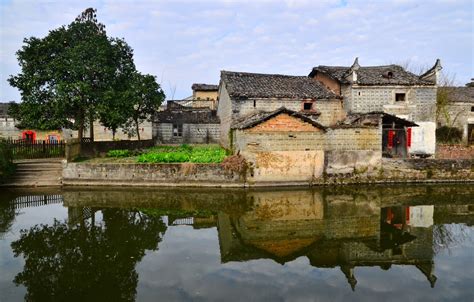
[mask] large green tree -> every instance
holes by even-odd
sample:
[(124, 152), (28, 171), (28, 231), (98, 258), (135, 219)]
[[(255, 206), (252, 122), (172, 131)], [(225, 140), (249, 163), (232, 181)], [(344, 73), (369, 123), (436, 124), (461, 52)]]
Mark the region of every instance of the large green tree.
[(159, 107), (165, 98), (165, 95), (160, 86), (156, 81), (155, 77), (147, 74), (145, 75), (138, 73), (134, 74), (133, 79), (129, 82), (130, 86), (126, 89), (128, 90), (127, 96), (130, 106), (129, 117), (124, 128), (124, 132), (129, 134), (129, 136), (133, 136), (137, 135), (138, 140), (140, 140), (140, 131), (139, 127), (142, 122), (147, 121), (151, 121), (155, 112), (158, 111)]
[[(17, 75), (9, 78), (10, 84), (20, 90), (22, 98), (22, 102), (19, 109), (15, 110), (18, 114), (15, 116), (23, 126), (42, 129), (52, 127), (68, 127), (72, 121), (82, 139), (85, 123), (97, 117), (99, 109), (106, 107), (103, 102), (111, 99), (107, 97), (118, 93), (113, 90), (118, 86), (117, 81), (125, 81), (132, 78), (135, 68), (133, 60), (133, 51), (124, 40), (107, 37), (104, 24), (97, 22), (95, 9), (89, 8), (70, 24), (53, 30), (44, 38), (31, 37), (24, 40), (24, 46), (16, 53), (22, 71)], [(113, 106), (109, 110), (117, 107)]]

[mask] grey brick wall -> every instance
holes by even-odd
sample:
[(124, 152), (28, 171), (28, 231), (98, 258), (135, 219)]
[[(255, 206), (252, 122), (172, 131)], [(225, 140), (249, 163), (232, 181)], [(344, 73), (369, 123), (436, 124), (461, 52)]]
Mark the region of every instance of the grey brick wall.
[[(345, 101), (346, 108), (353, 112), (364, 113), (374, 111), (383, 111), (391, 114), (400, 115), (407, 115), (409, 119), (416, 121), (435, 121), (436, 103), (436, 97), (437, 87), (428, 87), (384, 86), (385, 87), (377, 86), (344, 86), (342, 91)], [(395, 102), (395, 93), (406, 93), (406, 101), (399, 103)]]
[(156, 141), (160, 143), (170, 144), (193, 143), (219, 143), (220, 135), (220, 124), (183, 124), (183, 132), (181, 137), (173, 136), (173, 124), (169, 123), (156, 123), (154, 126), (154, 130)]

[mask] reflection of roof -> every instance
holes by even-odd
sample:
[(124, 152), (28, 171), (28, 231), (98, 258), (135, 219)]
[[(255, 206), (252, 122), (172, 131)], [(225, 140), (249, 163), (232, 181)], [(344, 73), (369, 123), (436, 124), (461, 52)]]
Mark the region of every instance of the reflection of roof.
[[(434, 83), (426, 80), (422, 80), (419, 76), (407, 71), (401, 66), (391, 64), (393, 65), (359, 67), (356, 72), (357, 74), (357, 79), (356, 83), (360, 85), (434, 85)], [(326, 74), (342, 83), (346, 84), (350, 83), (347, 79), (351, 73), (351, 67), (335, 66), (325, 66), (321, 65), (313, 68), (309, 76), (312, 77), (318, 72)]]
[(192, 86), (192, 90), (195, 91), (217, 91), (218, 89), (218, 85), (211, 84), (195, 83)]
[(221, 71), (221, 80), (224, 84), (230, 96), (240, 98), (296, 98), (319, 99), (326, 99), (339, 98), (335, 94), (318, 82), (305, 76), (296, 76), (273, 74), (267, 74)]
[(303, 113), (290, 110), (284, 107), (278, 109), (271, 112), (259, 112), (236, 121), (232, 126), (232, 129), (246, 129), (251, 128), (280, 114), (287, 114), (293, 117), (298, 118), (305, 122), (309, 123), (315, 127), (323, 130), (326, 128), (319, 123), (315, 121), (320, 114), (316, 112), (310, 113)]

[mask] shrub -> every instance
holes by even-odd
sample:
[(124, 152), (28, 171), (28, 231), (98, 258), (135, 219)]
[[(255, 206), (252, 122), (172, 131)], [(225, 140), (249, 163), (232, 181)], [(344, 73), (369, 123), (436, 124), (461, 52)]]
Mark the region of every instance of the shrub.
[(462, 131), (457, 128), (453, 127), (444, 126), (437, 129), (436, 130), (436, 138), (438, 142), (443, 143), (457, 143), (461, 142), (462, 138)]
[(15, 165), (13, 162), (13, 154), (12, 150), (6, 141), (2, 140), (0, 140), (0, 180), (8, 177), (15, 172)]
[(131, 152), (128, 150), (111, 150), (107, 152), (107, 157), (113, 157), (118, 158), (127, 157), (131, 156)]

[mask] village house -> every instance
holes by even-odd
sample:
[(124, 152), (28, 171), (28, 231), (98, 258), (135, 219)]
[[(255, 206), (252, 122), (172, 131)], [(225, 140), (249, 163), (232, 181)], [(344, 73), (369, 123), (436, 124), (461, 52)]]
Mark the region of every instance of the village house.
[(16, 120), (8, 114), (8, 110), (10, 105), (9, 103), (0, 103), (0, 138), (18, 140), (16, 139), (21, 139), (30, 141), (39, 140), (44, 140), (50, 142), (57, 142), (63, 140), (67, 138), (72, 137), (73, 134), (71, 130), (65, 129), (59, 130), (55, 129), (49, 130), (27, 129), (20, 129), (17, 127), (18, 121)]
[(180, 100), (168, 100), (154, 116), (153, 125), (153, 137), (157, 143), (170, 144), (197, 143), (219, 143), (220, 133), (220, 121), (216, 114), (218, 85), (208, 84), (196, 84), (192, 85), (193, 96)]
[(388, 113), (416, 123), (419, 127), (409, 129), (407, 134), (397, 130), (394, 135), (384, 141), (388, 144), (399, 142), (410, 142), (409, 153), (427, 156), (434, 154), (436, 145), (436, 105), (437, 83), (441, 66), (439, 58), (433, 67), (420, 76), (414, 74), (397, 65), (373, 66), (360, 66), (357, 57), (352, 66), (347, 67), (339, 66), (320, 66), (314, 67), (308, 76), (321, 83), (327, 88), (344, 99), (344, 108), (347, 113), (367, 113), (376, 111)]
[(220, 123), (215, 110), (206, 107), (200, 108), (198, 107), (184, 106), (177, 102), (168, 100), (166, 106), (165, 110), (156, 112), (153, 124), (153, 137), (157, 143), (168, 144), (199, 143), (219, 143), (220, 131), (219, 127)]
[(243, 155), (251, 165), (251, 173), (247, 181), (259, 183), (285, 181), (289, 184), (308, 181), (328, 175), (346, 173), (372, 172), (380, 168), (383, 151), (392, 156), (403, 157), (407, 156), (407, 141), (396, 145), (386, 139), (395, 141), (396, 131), (406, 132), (408, 128), (417, 127), (417, 124), (380, 110), (363, 113), (356, 113), (346, 110), (343, 96), (310, 77), (302, 76), (273, 75), (222, 71), (219, 92), (218, 115), (221, 121), (221, 144), (235, 153)]
[(458, 128), (462, 133), (462, 141), (466, 144), (474, 144), (474, 83), (467, 83), (465, 87), (440, 87), (438, 92), (448, 98), (444, 108), (439, 108), (438, 121), (438, 126), (445, 126)]

